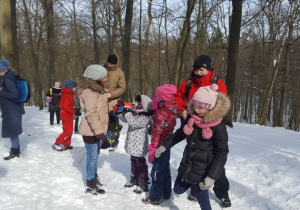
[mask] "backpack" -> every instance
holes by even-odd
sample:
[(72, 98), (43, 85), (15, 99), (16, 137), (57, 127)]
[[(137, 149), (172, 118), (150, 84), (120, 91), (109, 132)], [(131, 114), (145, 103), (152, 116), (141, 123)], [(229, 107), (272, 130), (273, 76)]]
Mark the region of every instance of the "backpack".
[(118, 123), (118, 119), (116, 115), (115, 115), (113, 111), (109, 113), (109, 118), (108, 129), (107, 133), (106, 138), (102, 143), (101, 145), (101, 149), (106, 149), (110, 147), (114, 147), (118, 145), (119, 141), (120, 132), (123, 127), (122, 125)]
[[(187, 83), (186, 85), (186, 89), (185, 94), (186, 92), (185, 96), (184, 101), (187, 101), (188, 99), (189, 94), (191, 87), (192, 83), (192, 79), (190, 78), (189, 78)], [(214, 76), (211, 81), (211, 85), (213, 84), (217, 84), (217, 82), (219, 78), (217, 75), (214, 75)]]
[(52, 89), (51, 87), (49, 91), (50, 95), (51, 96), (46, 96), (46, 101), (47, 103), (51, 103), (52, 101)]
[(23, 78), (17, 75), (18, 76), (14, 76), (16, 80), (14, 81), (18, 91), (18, 96), (16, 98), (12, 99), (15, 103), (27, 103), (30, 98), (30, 86), (28, 82)]

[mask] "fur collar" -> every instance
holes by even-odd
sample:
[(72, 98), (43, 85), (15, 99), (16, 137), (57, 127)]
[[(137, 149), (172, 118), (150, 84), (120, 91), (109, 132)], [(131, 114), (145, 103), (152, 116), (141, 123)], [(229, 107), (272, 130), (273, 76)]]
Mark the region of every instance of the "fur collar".
[[(216, 106), (205, 115), (204, 118), (203, 117), (205, 123), (208, 123), (213, 122), (225, 116), (228, 112), (230, 108), (230, 101), (228, 97), (221, 93), (218, 93), (217, 99)], [(188, 105), (188, 107), (187, 109), (189, 114), (195, 114), (194, 106), (192, 103), (192, 99), (191, 99)]]
[(87, 78), (83, 77), (84, 76), (79, 76), (78, 78), (77, 76), (76, 82), (78, 86), (79, 91), (81, 88), (81, 92), (80, 90), (81, 93), (83, 89), (88, 89), (88, 88), (94, 91), (102, 93), (104, 92), (105, 93), (109, 92), (107, 88), (104, 88), (96, 82)]

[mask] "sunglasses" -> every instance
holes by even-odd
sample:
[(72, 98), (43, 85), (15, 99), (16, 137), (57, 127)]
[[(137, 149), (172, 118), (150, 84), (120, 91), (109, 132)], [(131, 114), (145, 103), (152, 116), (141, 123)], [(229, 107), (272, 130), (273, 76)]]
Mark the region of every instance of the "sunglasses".
[(200, 102), (193, 100), (192, 104), (193, 102), (193, 106), (194, 105), (200, 108), (202, 108), (209, 109), (211, 105), (211, 104)]

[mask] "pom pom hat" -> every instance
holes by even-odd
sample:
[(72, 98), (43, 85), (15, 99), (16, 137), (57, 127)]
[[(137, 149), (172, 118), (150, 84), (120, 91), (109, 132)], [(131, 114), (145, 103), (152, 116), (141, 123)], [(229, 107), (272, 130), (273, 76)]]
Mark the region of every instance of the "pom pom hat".
[(195, 93), (192, 99), (192, 101), (193, 105), (198, 106), (196, 107), (208, 109), (210, 110), (214, 108), (216, 104), (217, 98), (218, 92), (217, 94), (218, 86), (215, 84), (214, 84), (211, 86), (200, 87)]
[(177, 91), (177, 87), (174, 85), (170, 84), (166, 84), (161, 86), (160, 86), (156, 89), (155, 96), (159, 101), (164, 101), (169, 102), (174, 100), (174, 97)]

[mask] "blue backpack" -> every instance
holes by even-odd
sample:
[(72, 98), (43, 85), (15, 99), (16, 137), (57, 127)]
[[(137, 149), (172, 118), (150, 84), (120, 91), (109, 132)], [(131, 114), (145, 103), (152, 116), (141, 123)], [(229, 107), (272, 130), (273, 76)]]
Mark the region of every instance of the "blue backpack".
[(23, 78), (19, 76), (14, 76), (15, 80), (14, 81), (18, 91), (18, 96), (16, 98), (12, 99), (15, 103), (27, 103), (30, 98), (30, 87), (28, 82)]

